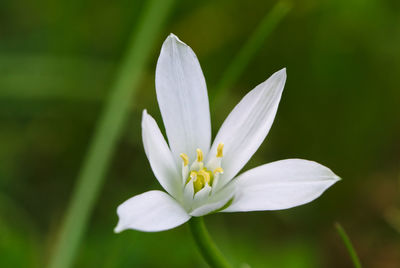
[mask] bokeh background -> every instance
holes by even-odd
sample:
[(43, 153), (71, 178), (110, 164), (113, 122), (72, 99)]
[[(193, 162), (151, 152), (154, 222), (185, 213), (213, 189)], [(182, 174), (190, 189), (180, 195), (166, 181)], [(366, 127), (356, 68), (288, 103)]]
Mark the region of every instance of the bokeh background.
[[(353, 267), (350, 258), (334, 227), (334, 222), (340, 222), (347, 231), (365, 267), (400, 267), (400, 5), (398, 0), (307, 0), (293, 2), (291, 10), (273, 30), (233, 85), (227, 89), (218, 104), (211, 107), (214, 135), (229, 112), (245, 93), (283, 67), (287, 67), (288, 79), (275, 122), (266, 140), (245, 169), (267, 162), (294, 157), (315, 160), (329, 167), (343, 179), (313, 203), (283, 211), (207, 215), (205, 220), (213, 237), (229, 260), (238, 267), (343, 267)], [(44, 267), (51, 256), (60, 227), (99, 116), (106, 102), (120, 62), (146, 2), (136, 0), (94, 1), (2, 0), (0, 6), (0, 267)], [(117, 222), (116, 207), (131, 196), (152, 189), (160, 189), (147, 161), (142, 145), (140, 123), (142, 109), (146, 108), (162, 124), (156, 100), (154, 85), (155, 64), (164, 38), (172, 31), (193, 48), (202, 64), (211, 97), (224, 72), (276, 1), (251, 1), (209, 0), (204, 1), (176, 1), (152, 48), (151, 56), (140, 80), (140, 86), (132, 98), (129, 114), (98, 199), (74, 263), (74, 267), (207, 267), (195, 247), (187, 225), (162, 233), (145, 233), (126, 231), (117, 235), (112, 232)]]

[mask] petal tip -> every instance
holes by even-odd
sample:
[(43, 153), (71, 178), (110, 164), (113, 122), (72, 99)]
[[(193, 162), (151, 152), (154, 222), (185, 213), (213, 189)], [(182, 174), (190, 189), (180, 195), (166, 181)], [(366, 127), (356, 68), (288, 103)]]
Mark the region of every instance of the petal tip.
[(144, 109), (142, 113), (142, 127), (143, 127), (149, 115), (148, 114), (146, 109)]
[(333, 177), (333, 179), (335, 182), (342, 181), (342, 178), (336, 175)]
[(170, 33), (167, 38), (166, 41), (170, 41), (181, 44), (187, 46), (184, 42), (179, 39), (179, 37), (172, 33)]
[(276, 72), (276, 75), (286, 78), (287, 73), (286, 72), (286, 67), (283, 68)]
[(126, 229), (119, 223), (118, 223), (116, 227), (114, 229), (114, 233), (119, 233), (123, 231), (124, 230)]
[(168, 35), (168, 38), (178, 39), (179, 41), (179, 39), (175, 34), (171, 33)]

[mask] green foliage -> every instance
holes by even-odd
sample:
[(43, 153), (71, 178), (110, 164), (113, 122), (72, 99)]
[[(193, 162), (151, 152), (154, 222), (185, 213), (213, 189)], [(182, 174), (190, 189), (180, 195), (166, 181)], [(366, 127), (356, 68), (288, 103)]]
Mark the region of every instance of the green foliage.
[(361, 264), (356, 252), (349, 238), (344, 229), (339, 223), (335, 223), (335, 227), (345, 246), (351, 258), (355, 268), (361, 268)]

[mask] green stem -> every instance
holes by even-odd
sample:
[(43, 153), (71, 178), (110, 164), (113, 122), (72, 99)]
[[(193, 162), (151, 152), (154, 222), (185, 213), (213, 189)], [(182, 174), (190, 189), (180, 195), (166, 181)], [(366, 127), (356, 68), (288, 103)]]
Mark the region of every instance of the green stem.
[(339, 223), (335, 223), (335, 227), (338, 233), (345, 245), (347, 250), (348, 251), (353, 262), (354, 267), (357, 268), (362, 268), (361, 263), (353, 246), (349, 238), (344, 229)]
[(71, 267), (81, 240), (102, 187), (107, 169), (121, 133), (132, 102), (134, 93), (137, 89), (144, 69), (153, 52), (152, 48), (164, 24), (173, 4), (174, 0), (152, 0), (147, 3), (139, 21), (138, 27), (133, 31), (126, 55), (123, 59), (103, 111), (100, 117), (77, 180), (75, 188), (61, 228), (59, 236), (49, 263), (50, 268), (64, 268)]
[(229, 268), (231, 267), (213, 241), (210, 236), (205, 226), (204, 222), (203, 217), (193, 217), (189, 222), (190, 229), (196, 243), (202, 255), (206, 261), (211, 267), (216, 268)]

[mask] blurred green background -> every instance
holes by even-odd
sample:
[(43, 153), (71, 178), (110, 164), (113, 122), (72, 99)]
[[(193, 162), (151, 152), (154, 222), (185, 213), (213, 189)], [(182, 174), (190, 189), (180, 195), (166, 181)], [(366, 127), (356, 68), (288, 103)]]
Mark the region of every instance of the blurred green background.
[[(307, 0), (294, 2), (292, 8), (265, 41), (233, 85), (226, 90), (217, 105), (211, 107), (214, 135), (229, 112), (245, 93), (283, 67), (287, 68), (288, 79), (275, 122), (266, 140), (245, 169), (267, 162), (294, 157), (314, 160), (328, 166), (343, 179), (314, 202), (285, 211), (220, 214), (207, 216), (206, 221), (212, 235), (228, 259), (239, 267), (352, 267), (350, 257), (334, 228), (334, 222), (339, 221), (349, 234), (365, 267), (400, 267), (400, 2), (396, 0)], [(138, 0), (94, 1), (2, 0), (0, 4), (0, 267), (44, 267), (50, 258), (63, 217), (97, 121), (107, 99), (119, 65), (146, 3)], [(186, 225), (162, 233), (145, 233), (126, 231), (117, 235), (112, 232), (117, 222), (116, 207), (131, 196), (152, 189), (160, 189), (144, 154), (140, 128), (141, 112), (145, 107), (162, 126), (156, 99), (154, 85), (155, 64), (164, 38), (172, 31), (192, 47), (200, 61), (212, 96), (221, 76), (260, 22), (274, 5), (276, 1), (176, 1), (153, 44), (150, 58), (130, 106), (129, 116), (116, 150), (75, 261), (74, 267), (206, 267), (194, 244)]]

